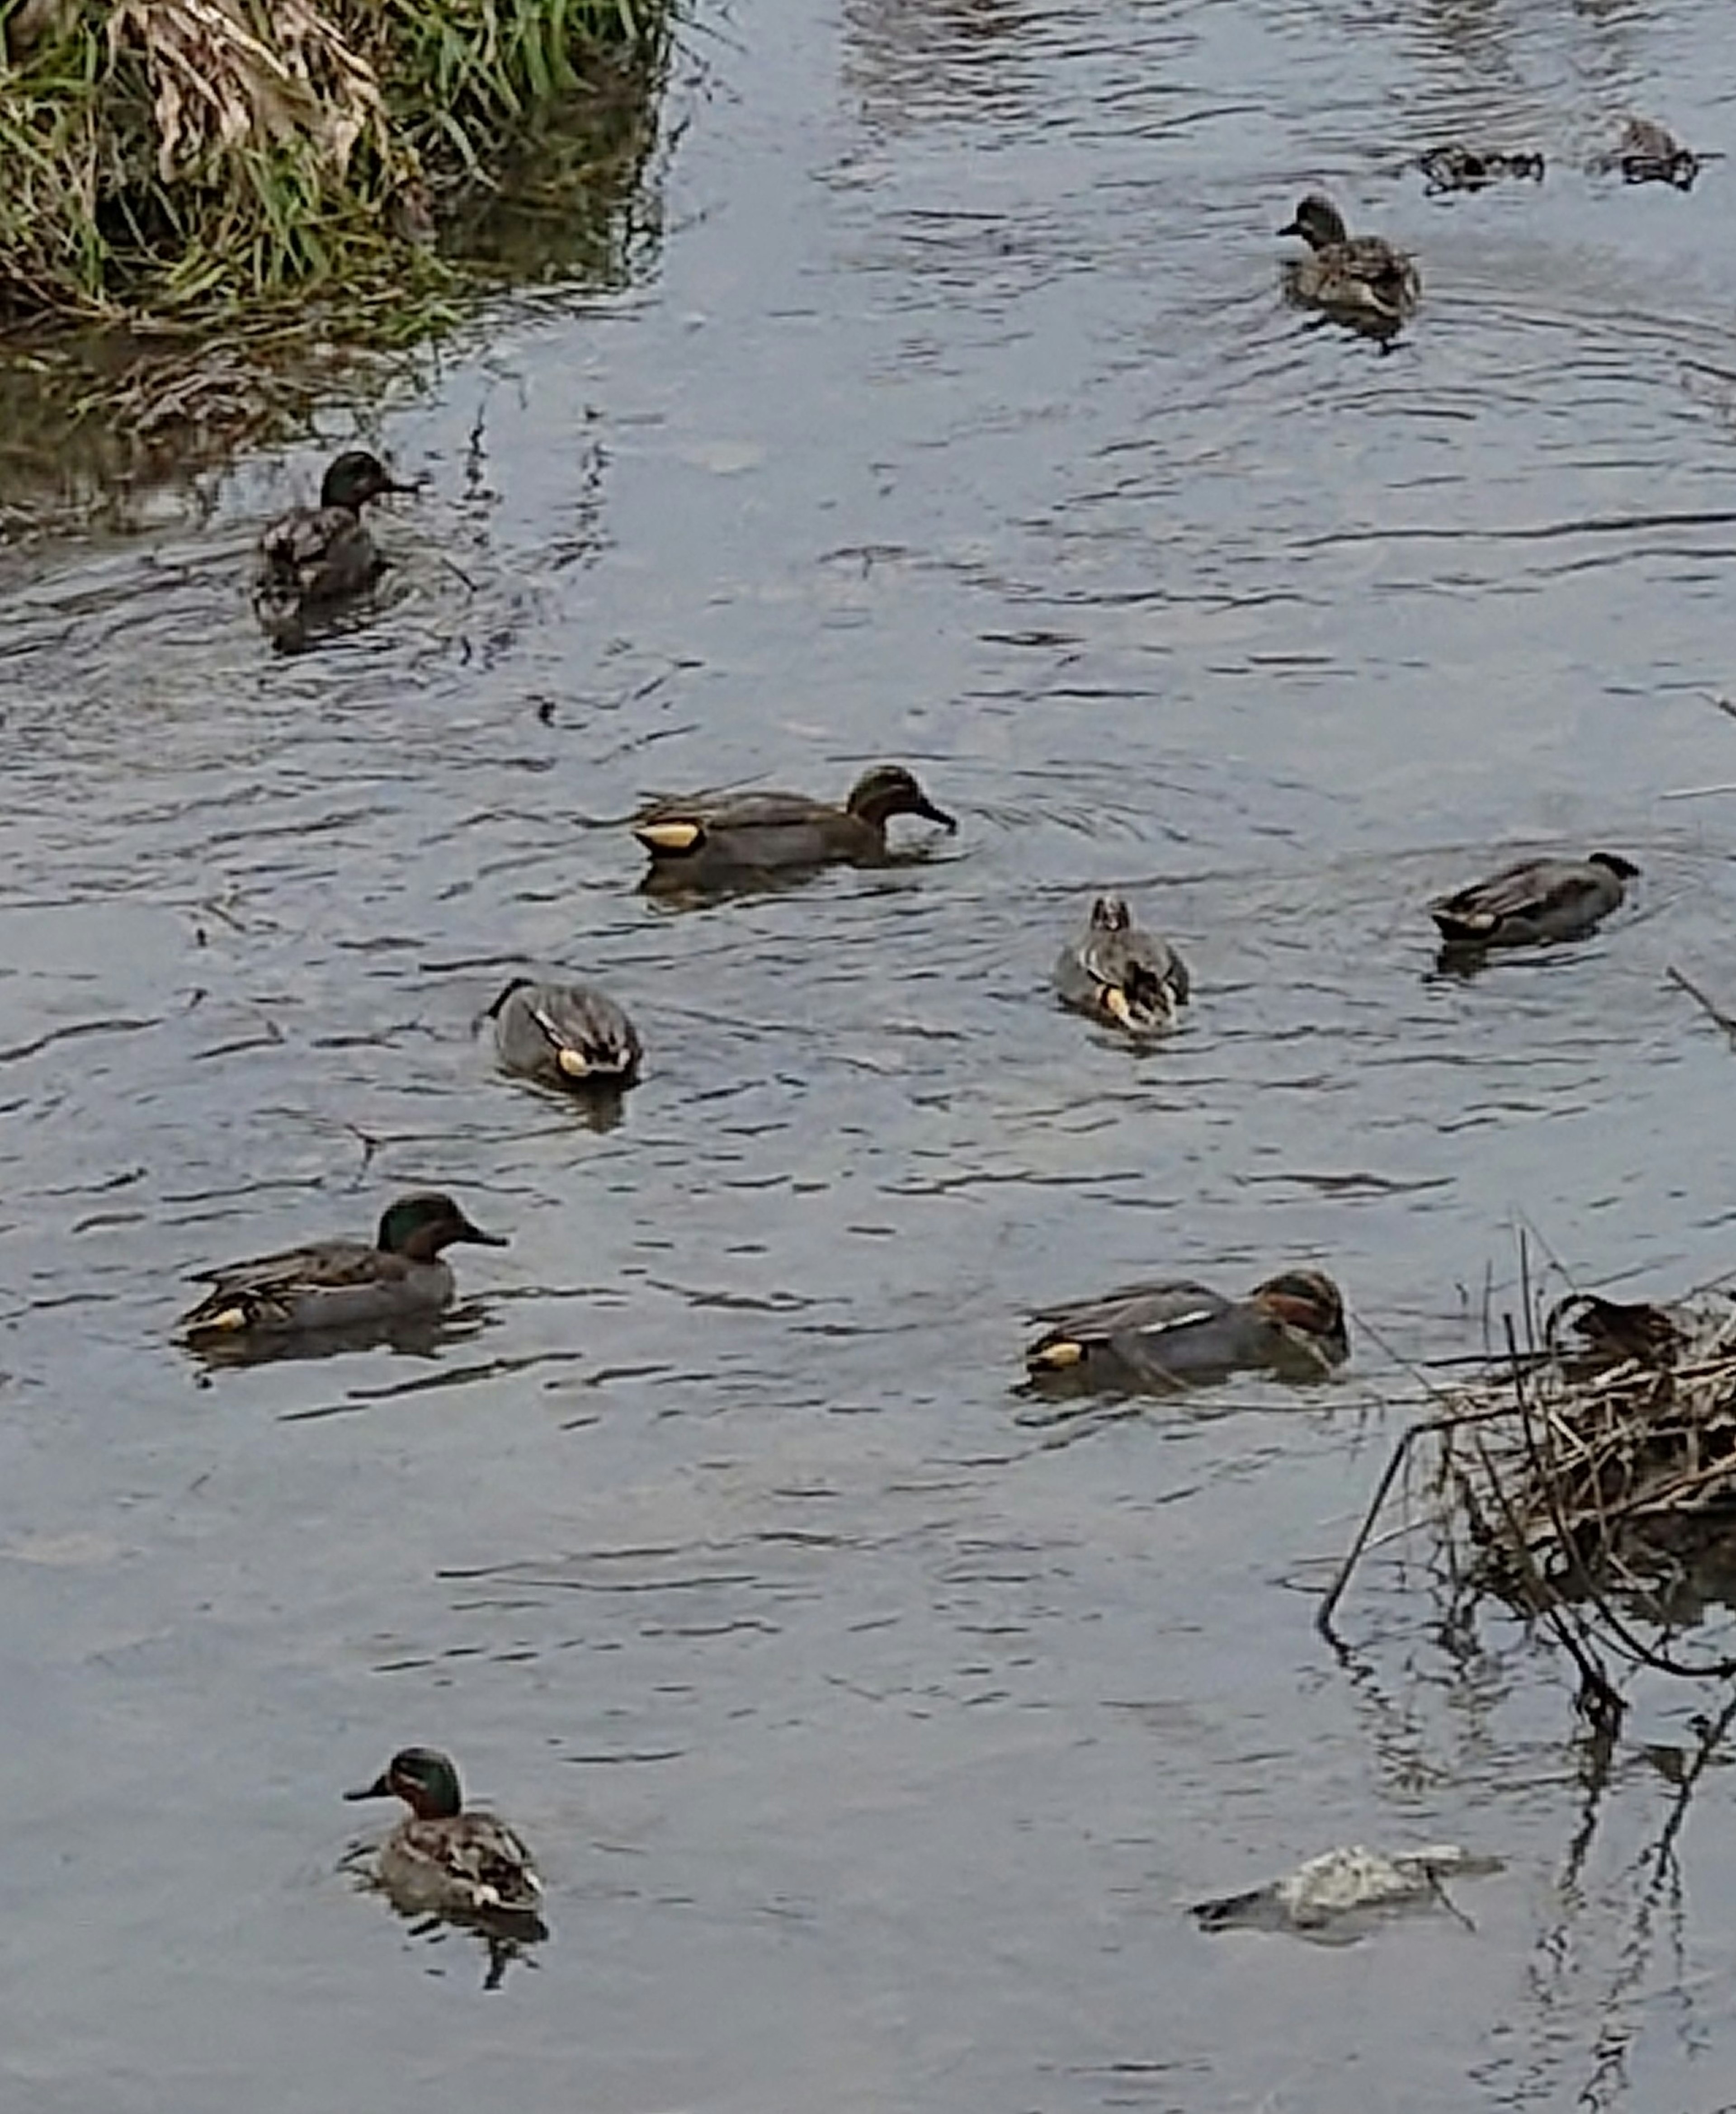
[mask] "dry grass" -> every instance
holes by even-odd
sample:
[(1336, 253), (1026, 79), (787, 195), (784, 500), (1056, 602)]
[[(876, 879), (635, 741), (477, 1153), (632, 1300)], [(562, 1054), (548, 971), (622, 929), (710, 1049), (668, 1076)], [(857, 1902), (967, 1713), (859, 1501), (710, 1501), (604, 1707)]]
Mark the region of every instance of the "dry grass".
[(1360, 1531), (1316, 1618), (1326, 1635), (1364, 1553), (1375, 1541), (1396, 1489), (1408, 1494), (1403, 1535), (1426, 1524), (1450, 1583), (1450, 1619), (1457, 1622), (1485, 1595), (1543, 1622), (1581, 1667), (1583, 1704), (1606, 1721), (1623, 1706), (1604, 1670), (1610, 1659), (1697, 1678), (1731, 1677), (1736, 1662), (1714, 1652), (1683, 1653), (1677, 1640), (1712, 1604), (1736, 1604), (1736, 1297), (1723, 1288), (1704, 1290), (1668, 1308), (1578, 1295), (1560, 1303), (1522, 1348), (1509, 1328), (1508, 1352), (1404, 1434), (1377, 1485)]

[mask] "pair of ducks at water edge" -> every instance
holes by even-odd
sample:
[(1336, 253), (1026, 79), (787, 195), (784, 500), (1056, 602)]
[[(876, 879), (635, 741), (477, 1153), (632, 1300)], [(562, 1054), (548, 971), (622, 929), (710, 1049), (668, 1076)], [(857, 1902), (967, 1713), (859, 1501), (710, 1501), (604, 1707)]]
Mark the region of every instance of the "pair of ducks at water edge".
[[(1044, 1330), (1026, 1354), (1031, 1376), (1077, 1387), (1161, 1391), (1247, 1369), (1304, 1378), (1330, 1372), (1349, 1355), (1341, 1296), (1330, 1279), (1310, 1268), (1281, 1270), (1238, 1301), (1190, 1280), (1147, 1282), (1039, 1314)], [(180, 1321), (189, 1347), (222, 1359), (276, 1355), (308, 1338), (330, 1340), (433, 1322), (453, 1302), (455, 1284), (443, 1251), (461, 1242), (505, 1245), (473, 1224), (450, 1196), (428, 1192), (401, 1197), (384, 1212), (374, 1244), (345, 1239), (319, 1242), (202, 1272), (212, 1288)], [(673, 872), (681, 890), (715, 893), (764, 884), (834, 864), (876, 865), (888, 862), (887, 823), (893, 815), (916, 814), (957, 829), (902, 766), (879, 766), (862, 776), (842, 807), (783, 792), (659, 803), (634, 825), (652, 860), (649, 881)], [(1620, 904), (1636, 867), (1615, 853), (1595, 853), (1584, 859), (1525, 858), (1430, 906), (1450, 956), (1473, 962), (1491, 950), (1582, 938)], [(630, 1087), (641, 1065), (641, 1041), (624, 1010), (592, 986), (515, 978), (490, 1008), (502, 1068), (546, 1085), (584, 1091)], [(1054, 984), (1062, 1002), (1139, 1042), (1162, 1035), (1191, 996), (1186, 965), (1164, 939), (1140, 929), (1121, 897), (1105, 894), (1055, 963)]]

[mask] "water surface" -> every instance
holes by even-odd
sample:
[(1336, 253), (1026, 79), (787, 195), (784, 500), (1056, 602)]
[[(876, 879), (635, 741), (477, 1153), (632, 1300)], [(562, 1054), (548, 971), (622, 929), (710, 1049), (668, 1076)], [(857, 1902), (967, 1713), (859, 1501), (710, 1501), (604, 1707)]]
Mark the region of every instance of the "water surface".
[[(1732, 139), (1730, 23), (1715, 7), (1210, 4), (760, 4), (691, 28), (660, 253), (630, 291), (510, 300), (372, 433), (429, 491), (381, 522), (399, 564), (369, 620), (290, 661), (263, 652), (240, 587), (251, 536), (353, 429), (340, 408), (304, 450), (240, 466), (203, 523), (21, 551), (3, 576), (0, 1544), (9, 1608), (7, 2080), (32, 2114), (281, 2108), (724, 2109), (1718, 2107), (1736, 2071), (1727, 1790), (1715, 1766), (1683, 1803), (1668, 1758), (1715, 1695), (1642, 1684), (1603, 1794), (1588, 1795), (1563, 1663), (1510, 1624), (1445, 1638), (1423, 1548), (1388, 1548), (1347, 1604), (1348, 1664), (1313, 1636), (1311, 1607), (1433, 1357), (1467, 1352), (1513, 1291), (1521, 1225), (1579, 1282), (1667, 1293), (1730, 1266), (1729, 1050), (1665, 974), (1674, 963), (1729, 1002), (1730, 795), (1676, 796), (1736, 780), (1729, 683), (1733, 245), (1720, 162), (1688, 197), (1583, 172), (1630, 108), (1710, 148)], [(1249, 1382), (1186, 1405), (1048, 1425), (1015, 1389), (1028, 1310), (1151, 1273), (1241, 1285), (1301, 1260), (1338, 1275), (1355, 1316), (1350, 1373), (1302, 1397)], [(189, 1270), (309, 1233), (363, 1231), (395, 1189), (437, 1181), (512, 1247), (457, 1253), (466, 1306), (434, 1356), (355, 1353), (202, 1377), (166, 1340)], [(683, 913), (646, 903), (620, 821), (647, 792), (739, 781), (838, 791), (878, 757), (909, 761), (964, 827), (913, 864)], [(337, 1797), (411, 1739), (444, 1745), (541, 1851), (555, 1938), (487, 1997), (475, 1946), (414, 1937), (336, 1873), (356, 1816)], [(1340, 1843), (1443, 1840), (1505, 1855), (1506, 1871), (1347, 1952), (1192, 1929), (1181, 1908)], [(1586, 945), (1458, 981), (1434, 975), (1427, 897), (1533, 845), (1620, 849), (1645, 869), (1629, 908)], [(638, 1019), (648, 1073), (612, 1131), (493, 1076), (476, 1018), (523, 964), (594, 974)], [(1168, 1046), (1135, 1057), (1051, 1004), (1048, 963), (1095, 887), (1114, 885), (1187, 954), (1198, 1000)], [(1386, 355), (1281, 306), (1274, 230), (1316, 185), (1419, 254), (1425, 309)], [(1548, 181), (1431, 200), (1405, 156), (1450, 135), (1546, 152)]]

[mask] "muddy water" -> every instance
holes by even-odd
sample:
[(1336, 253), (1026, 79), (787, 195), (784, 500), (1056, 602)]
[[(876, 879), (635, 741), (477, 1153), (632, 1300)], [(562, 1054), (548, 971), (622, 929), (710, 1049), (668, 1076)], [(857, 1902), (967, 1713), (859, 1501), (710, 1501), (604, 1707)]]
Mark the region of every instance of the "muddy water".
[[(514, 2103), (527, 2109), (1693, 2107), (1736, 2097), (1729, 1791), (1712, 1769), (1659, 1852), (1698, 1691), (1642, 1686), (1606, 1792), (1589, 1801), (1560, 1661), (1510, 1626), (1443, 1640), (1428, 1570), (1387, 1550), (1347, 1608), (1348, 1663), (1313, 1636), (1311, 1604), (1430, 1358), (1469, 1350), (1512, 1288), (1520, 1225), (1580, 1280), (1665, 1292), (1732, 1266), (1730, 1053), (1665, 972), (1736, 1000), (1726, 942), (1736, 795), (1672, 796), (1736, 780), (1727, 612), (1736, 509), (1730, 180), (1715, 162), (1688, 198), (1582, 173), (1628, 108), (1725, 144), (1736, 32), (1718, 7), (907, 6), (758, 4), (692, 31), (660, 256), (631, 293), (512, 303), (377, 435), (429, 487), (382, 525), (400, 564), (372, 619), (299, 660), (263, 653), (237, 582), (254, 527), (353, 428), (235, 473), (208, 524), (30, 551), (5, 573), (0, 927), (0, 1559), (5, 1581), (7, 2100), (43, 2114)], [(1140, 1416), (1045, 1425), (1014, 1389), (1025, 1311), (1044, 1300), (1172, 1269), (1235, 1286), (1304, 1258), (1340, 1275), (1356, 1317), (1351, 1373), (1303, 1398), (1251, 1384)], [(188, 1270), (293, 1237), (370, 1226), (386, 1194), (437, 1180), (513, 1246), (457, 1252), (466, 1305), (432, 1356), (378, 1350), (201, 1378), (164, 1341)], [(687, 913), (646, 904), (618, 819), (646, 791), (747, 780), (832, 789), (877, 757), (910, 760), (964, 827), (913, 866)], [(408, 1739), (441, 1743), (539, 1846), (556, 1936), (487, 1997), (473, 1943), (412, 1933), (336, 1874), (358, 1812), (337, 1799)], [(1508, 1869), (1350, 1952), (1192, 1930), (1180, 1907), (1340, 1842), (1449, 1839), (1506, 1856)], [(1618, 847), (1645, 868), (1630, 908), (1586, 947), (1460, 982), (1432, 977), (1425, 898), (1531, 844)], [(639, 1018), (649, 1073), (613, 1131), (494, 1078), (473, 1023), (508, 972), (527, 962), (596, 974)], [(1093, 886), (1114, 882), (1187, 953), (1199, 1003), (1171, 1046), (1137, 1059), (1050, 1006), (1047, 967)], [(1281, 308), (1273, 228), (1318, 184), (1419, 253), (1426, 308), (1387, 355)], [(1548, 181), (1429, 202), (1403, 155), (1447, 134), (1546, 150)]]

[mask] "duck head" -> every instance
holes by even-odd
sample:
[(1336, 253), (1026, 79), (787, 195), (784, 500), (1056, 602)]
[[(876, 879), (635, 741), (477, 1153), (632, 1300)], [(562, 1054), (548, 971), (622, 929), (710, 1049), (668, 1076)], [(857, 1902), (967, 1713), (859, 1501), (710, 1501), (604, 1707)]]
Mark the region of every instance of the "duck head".
[(519, 991), (532, 987), (534, 979), (523, 976), (515, 976), (505, 986), (482, 1017), (485, 1018), (496, 1018), (513, 995)]
[(405, 1802), (419, 1820), (455, 1818), (462, 1810), (461, 1789), (456, 1769), (450, 1759), (438, 1750), (417, 1746), (400, 1750), (371, 1785), (345, 1792), (345, 1801), (356, 1801), (395, 1796)]
[(337, 456), (325, 471), (319, 501), (322, 508), (340, 508), (354, 513), (372, 499), (388, 494), (411, 492), (415, 487), (395, 481), (378, 458), (367, 451), (348, 451)]
[(957, 819), (932, 803), (923, 792), (914, 775), (902, 766), (879, 765), (864, 772), (852, 788), (846, 803), (847, 812), (876, 827), (883, 827), (889, 818), (895, 815), (913, 815), (936, 822), (950, 832), (957, 831)]
[(508, 1245), (506, 1237), (487, 1234), (471, 1223), (453, 1199), (442, 1192), (421, 1192), (401, 1197), (387, 1208), (381, 1219), (377, 1245), (381, 1251), (401, 1255), (413, 1261), (432, 1261), (445, 1246), (461, 1242), (493, 1246)]
[(1090, 927), (1094, 931), (1108, 933), (1123, 932), (1131, 929), (1132, 922), (1131, 911), (1124, 899), (1114, 893), (1105, 893), (1094, 900), (1090, 918)]
[(1251, 1296), (1253, 1302), (1277, 1321), (1301, 1335), (1346, 1354), (1349, 1343), (1341, 1293), (1333, 1281), (1323, 1273), (1309, 1268), (1282, 1271), (1257, 1287)]
[(1345, 243), (1348, 238), (1345, 222), (1334, 204), (1322, 194), (1309, 194), (1300, 201), (1291, 222), (1278, 231), (1279, 235), (1300, 236), (1316, 251)]

